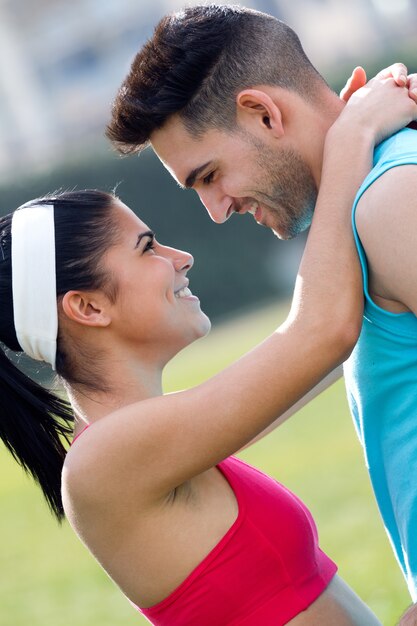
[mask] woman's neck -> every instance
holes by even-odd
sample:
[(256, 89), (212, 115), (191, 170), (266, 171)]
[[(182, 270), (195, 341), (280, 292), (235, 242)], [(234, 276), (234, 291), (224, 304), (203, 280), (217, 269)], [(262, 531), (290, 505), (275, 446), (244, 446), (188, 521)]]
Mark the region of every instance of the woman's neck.
[(152, 367), (137, 363), (133, 364), (125, 362), (115, 364), (107, 370), (107, 375), (102, 375), (100, 388), (88, 387), (84, 385), (67, 384), (67, 393), (74, 410), (75, 417), (75, 435), (86, 426), (125, 406), (157, 396), (162, 395), (162, 367), (156, 366)]

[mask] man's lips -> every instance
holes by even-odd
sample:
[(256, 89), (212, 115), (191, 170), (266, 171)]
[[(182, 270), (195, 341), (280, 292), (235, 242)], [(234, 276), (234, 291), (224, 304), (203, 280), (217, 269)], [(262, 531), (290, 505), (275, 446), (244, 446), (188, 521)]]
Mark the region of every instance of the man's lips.
[(251, 204), (249, 210), (248, 208), (248, 212), (252, 214), (257, 222), (259, 219), (261, 212), (260, 206), (258, 202), (254, 201)]
[(257, 223), (262, 223), (262, 210), (259, 204), (257, 204), (257, 207), (254, 214), (254, 217)]
[(226, 214), (226, 220), (234, 213), (243, 214), (247, 213), (251, 213), (256, 219), (256, 215), (260, 209), (259, 204), (256, 200), (250, 200), (252, 201), (247, 201), (241, 204), (243, 205), (231, 204), (229, 207)]

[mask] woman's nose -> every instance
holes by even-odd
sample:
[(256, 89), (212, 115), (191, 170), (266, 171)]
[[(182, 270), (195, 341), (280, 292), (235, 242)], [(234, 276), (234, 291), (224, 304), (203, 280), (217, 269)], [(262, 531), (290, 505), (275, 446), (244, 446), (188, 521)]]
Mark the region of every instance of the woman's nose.
[(176, 249), (170, 248), (171, 255), (174, 267), (177, 272), (188, 272), (192, 267), (194, 263), (194, 259), (192, 255), (188, 252)]

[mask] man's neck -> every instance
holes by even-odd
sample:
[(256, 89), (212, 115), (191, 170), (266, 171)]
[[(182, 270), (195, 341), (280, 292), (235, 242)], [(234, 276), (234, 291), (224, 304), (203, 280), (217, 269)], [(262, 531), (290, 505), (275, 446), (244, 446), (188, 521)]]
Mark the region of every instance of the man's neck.
[(324, 145), (327, 132), (337, 119), (343, 110), (345, 104), (332, 90), (327, 90), (323, 95), (322, 103), (316, 110), (316, 114), (314, 134), (314, 140), (307, 147), (307, 158), (318, 189), (320, 185), (323, 160)]

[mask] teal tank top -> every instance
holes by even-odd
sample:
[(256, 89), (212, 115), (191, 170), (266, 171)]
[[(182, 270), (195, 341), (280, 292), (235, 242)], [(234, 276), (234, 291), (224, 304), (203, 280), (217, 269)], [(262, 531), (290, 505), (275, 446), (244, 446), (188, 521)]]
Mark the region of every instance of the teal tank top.
[(355, 214), (357, 203), (367, 188), (390, 168), (408, 164), (417, 164), (417, 131), (404, 129), (379, 145), (374, 152), (374, 167), (361, 186), (355, 199), (352, 212), (352, 225), (363, 272), (365, 304), (362, 330), (357, 344), (344, 369), (348, 400), (358, 435), (363, 446), (371, 481), (388, 536), (407, 582), (413, 601), (417, 601), (417, 317), (411, 312), (395, 314), (382, 309), (372, 301), (368, 291), (368, 276), (366, 256), (358, 236), (355, 223)]

